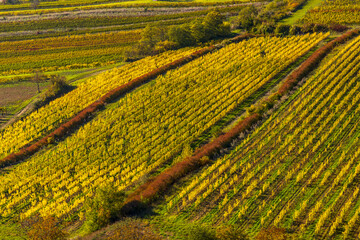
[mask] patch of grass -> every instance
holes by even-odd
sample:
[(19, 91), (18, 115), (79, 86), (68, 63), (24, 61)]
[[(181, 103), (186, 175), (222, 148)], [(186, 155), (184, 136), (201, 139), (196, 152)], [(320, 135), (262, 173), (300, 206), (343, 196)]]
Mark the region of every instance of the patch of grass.
[(12, 224), (8, 223), (10, 224), (1, 224), (0, 227), (0, 239), (3, 240), (22, 240), (26, 239), (26, 234), (19, 224)]
[(315, 7), (319, 6), (323, 0), (309, 0), (303, 6), (289, 17), (283, 20), (282, 19), (282, 23), (290, 25), (292, 25), (299, 21), (300, 19), (304, 17), (307, 12), (308, 11)]

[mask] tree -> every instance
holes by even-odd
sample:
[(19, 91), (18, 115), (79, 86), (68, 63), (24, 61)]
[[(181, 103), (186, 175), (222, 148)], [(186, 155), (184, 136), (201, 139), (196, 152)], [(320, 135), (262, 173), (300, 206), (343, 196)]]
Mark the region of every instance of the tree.
[(190, 30), (191, 34), (196, 41), (196, 42), (201, 43), (205, 42), (209, 40), (209, 36), (207, 35), (205, 27), (201, 20), (197, 19), (198, 20), (194, 20), (190, 25)]
[(175, 42), (180, 47), (190, 46), (195, 44), (196, 41), (189, 30), (184, 26), (173, 26), (169, 29), (168, 33), (169, 39), (171, 42)]
[(275, 30), (275, 34), (282, 36), (284, 36), (288, 35), (290, 30), (290, 26), (288, 25), (281, 24), (277, 25), (277, 26)]
[(109, 186), (101, 188), (98, 188), (95, 195), (93, 199), (90, 199), (85, 202), (85, 209), (86, 213), (85, 215), (86, 219), (85, 224), (85, 228), (89, 231), (95, 231), (113, 222), (121, 217), (121, 210), (125, 198), (125, 194)]
[(239, 28), (243, 28), (244, 29), (249, 30), (254, 26), (256, 25), (256, 18), (258, 14), (258, 10), (252, 5), (249, 6), (244, 8), (240, 11), (236, 22)]
[(301, 34), (301, 27), (300, 27), (296, 25), (292, 25), (290, 28), (289, 33), (291, 35), (296, 35)]
[(164, 28), (157, 26), (155, 26), (147, 25), (142, 32), (142, 37), (140, 41), (140, 44), (142, 44), (150, 46), (151, 48), (155, 46), (158, 42), (167, 40), (166, 39), (166, 32)]
[(40, 218), (34, 223), (32, 225), (30, 229), (27, 233), (28, 236), (30, 240), (65, 240), (65, 234), (60, 229), (57, 221), (54, 217), (50, 216), (42, 218)]
[(275, 29), (275, 24), (271, 23), (264, 23), (262, 24), (258, 27), (257, 32), (260, 34), (266, 34), (273, 33)]
[(221, 14), (218, 10), (214, 10), (207, 14), (203, 22), (204, 27), (205, 31), (206, 34), (209, 39), (222, 36), (224, 24), (223, 23), (225, 19), (225, 16), (221, 15)]
[(40, 83), (42, 83), (46, 81), (46, 78), (44, 74), (39, 71), (36, 71), (34, 75), (31, 80), (33, 82), (37, 85), (37, 86), (38, 93), (42, 92), (40, 90)]

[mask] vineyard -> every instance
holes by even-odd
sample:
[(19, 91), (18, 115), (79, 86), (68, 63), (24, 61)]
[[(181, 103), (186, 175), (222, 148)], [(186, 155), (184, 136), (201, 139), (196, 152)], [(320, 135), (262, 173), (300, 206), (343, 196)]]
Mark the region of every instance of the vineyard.
[(304, 22), (309, 23), (332, 24), (356, 24), (360, 23), (360, 1), (356, 0), (335, 0), (333, 1), (323, 1), (322, 5), (311, 10), (305, 16), (301, 21)]
[(63, 240), (67, 239), (90, 240), (145, 239), (215, 240), (360, 239), (360, 140), (360, 36), (359, 21), (360, 1), (356, 0), (185, 0), (173, 1), (133, 0), (58, 0), (0, 0), (0, 240)]
[[(205, 130), (232, 110), (239, 104), (254, 93), (281, 70), (305, 53), (327, 35), (315, 34), (300, 37), (278, 38), (256, 38), (227, 46), (218, 51), (193, 61), (154, 80), (138, 90), (109, 105), (91, 121), (74, 134), (55, 146), (41, 152), (23, 163), (18, 165), (9, 173), (1, 176), (1, 181), (5, 183), (2, 187), (1, 209), (3, 217), (14, 217), (14, 213), (24, 218), (38, 212), (42, 214), (54, 214), (59, 217), (68, 217), (76, 211), (97, 186), (109, 184), (116, 186), (119, 190), (129, 188), (140, 179), (179, 153), (184, 146), (188, 145)], [(40, 112), (33, 115), (40, 117), (37, 124), (30, 128), (27, 135), (33, 137), (42, 132), (37, 127), (47, 130), (54, 125)], [(6, 132), (2, 139), (13, 137), (16, 129), (23, 132), (23, 126), (28, 126), (25, 120)], [(11, 152), (25, 142), (26, 136), (17, 143), (1, 147)], [(57, 122), (60, 118), (53, 114), (60, 111), (43, 110)], [(75, 101), (70, 96), (63, 99), (65, 105), (66, 101)], [(118, 76), (119, 70), (106, 74)], [(266, 56), (260, 56), (261, 49), (265, 49)], [(23, 180), (18, 179), (14, 187), (14, 179), (22, 176)], [(95, 97), (96, 92), (92, 92), (90, 97)], [(8, 140), (2, 142), (13, 142)]]
[[(47, 105), (33, 113), (23, 120), (19, 121), (0, 132), (1, 136), (1, 148), (0, 156), (2, 158), (9, 154), (18, 150), (25, 145), (45, 135), (68, 119), (74, 116), (81, 110), (96, 100), (109, 91), (120, 85), (124, 84), (137, 77), (153, 70), (165, 64), (169, 63), (182, 56), (189, 54), (195, 50), (192, 49), (185, 49), (173, 52), (168, 52), (162, 55), (146, 58), (142, 60), (115, 70), (101, 74), (86, 81), (81, 83), (77, 88), (66, 95), (53, 101)], [(101, 81), (101, 85), (98, 84)]]
[(77, 35), (66, 37), (49, 38), (36, 40), (30, 40), (11, 42), (2, 42), (0, 45), (0, 65), (0, 74), (4, 76), (31, 73), (35, 70), (47, 72), (52, 71), (94, 67), (107, 65), (122, 62), (123, 60), (122, 54), (125, 47), (140, 39), (140, 31), (127, 31), (129, 32), (108, 33), (85, 35)]
[(162, 211), (183, 218), (204, 222), (237, 224), (255, 234), (263, 227), (274, 225), (284, 227), (300, 234), (299, 238), (312, 239), (313, 237), (331, 239), (336, 238), (358, 238), (359, 231), (356, 225), (359, 219), (359, 190), (356, 184), (360, 168), (357, 161), (359, 157), (359, 86), (359, 50), (360, 38), (358, 37), (325, 63), (312, 77), (285, 102), (283, 106), (233, 150), (210, 166), (195, 175), (174, 195), (167, 197), (167, 203)]

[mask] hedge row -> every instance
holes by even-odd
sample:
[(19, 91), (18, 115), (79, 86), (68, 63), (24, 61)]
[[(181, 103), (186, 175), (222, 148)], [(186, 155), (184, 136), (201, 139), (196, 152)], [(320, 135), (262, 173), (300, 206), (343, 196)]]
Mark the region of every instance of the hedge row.
[(333, 40), (326, 44), (322, 47), (317, 50), (306, 60), (294, 71), (286, 78), (283, 84), (279, 87), (278, 91), (272, 94), (267, 98), (262, 101), (258, 104), (253, 105), (248, 108), (248, 113), (251, 114), (255, 112), (258, 113), (263, 113), (270, 109), (274, 104), (278, 100), (285, 95), (295, 87), (298, 83), (301, 80), (318, 66), (318, 65), (325, 57), (330, 51), (334, 49), (337, 45), (342, 44), (360, 34), (360, 29), (355, 29), (345, 33), (341, 36)]
[(127, 213), (137, 211), (133, 208), (138, 206), (137, 202), (144, 202), (148, 203), (155, 199), (159, 194), (163, 192), (176, 181), (190, 172), (203, 166), (209, 162), (211, 157), (221, 149), (229, 145), (238, 135), (251, 127), (256, 122), (260, 119), (260, 115), (256, 113), (248, 117), (240, 122), (228, 132), (220, 136), (213, 141), (205, 145), (196, 151), (193, 156), (185, 158), (183, 161), (177, 163), (157, 176), (147, 182), (141, 186), (131, 195), (127, 199), (123, 208), (123, 212)]
[(349, 40), (360, 34), (360, 29), (354, 29), (333, 40), (322, 47), (316, 51), (305, 61), (301, 65), (301, 66), (288, 76), (285, 81), (279, 89), (277, 93), (279, 96), (283, 96), (295, 86), (300, 80), (317, 67), (321, 60), (333, 49), (338, 45), (344, 43)]
[(166, 72), (171, 69), (175, 68), (187, 63), (212, 51), (217, 48), (214, 46), (210, 46), (199, 50), (189, 55), (156, 69), (150, 72), (132, 80), (131, 81), (112, 90), (93, 103), (91, 104), (80, 112), (74, 117), (49, 134), (38, 141), (34, 143), (29, 146), (22, 148), (19, 152), (11, 154), (4, 158), (0, 160), (0, 168), (14, 164), (32, 155), (38, 151), (43, 147), (55, 141), (55, 139), (64, 137), (71, 131), (86, 121), (88, 117), (101, 108), (106, 104), (126, 93), (133, 90), (137, 87), (154, 78)]
[[(225, 147), (235, 138), (241, 133), (248, 129), (256, 122), (261, 119), (261, 115), (258, 113), (253, 113), (241, 121), (233, 128), (225, 134), (220, 136), (211, 142), (198, 149), (193, 156), (187, 158), (161, 173), (141, 186), (132, 194), (127, 199), (123, 208), (123, 213), (131, 213), (136, 212), (138, 207), (145, 203), (149, 203), (155, 199), (158, 195), (162, 193), (176, 181), (192, 171), (197, 169), (203, 166), (209, 162), (209, 158), (215, 154), (221, 149)], [(271, 99), (280, 97), (286, 94), (304, 77), (313, 70), (330, 51), (339, 44), (343, 43), (360, 34), (360, 30), (357, 29), (352, 31), (348, 32), (328, 43), (324, 46), (313, 53), (301, 66), (288, 76), (277, 92), (270, 96), (266, 101), (271, 102)], [(254, 36), (252, 35), (243, 35), (230, 40), (233, 42), (240, 41)], [(272, 106), (269, 104), (265, 104), (261, 106)]]

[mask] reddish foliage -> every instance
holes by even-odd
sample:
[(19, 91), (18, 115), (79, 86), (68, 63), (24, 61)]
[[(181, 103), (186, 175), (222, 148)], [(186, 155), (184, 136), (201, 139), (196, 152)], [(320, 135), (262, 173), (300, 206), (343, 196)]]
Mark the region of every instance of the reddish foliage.
[(277, 93), (281, 96), (285, 95), (289, 91), (304, 77), (310, 72), (315, 69), (322, 59), (334, 48), (339, 44), (341, 44), (356, 36), (360, 34), (360, 29), (355, 29), (350, 31), (335, 39), (325, 45), (313, 53), (307, 60), (302, 63), (300, 67), (290, 74), (282, 85), (279, 89)]
[(330, 25), (329, 28), (330, 29), (337, 32), (343, 32), (349, 29), (349, 27), (344, 25), (336, 24), (332, 24), (334, 25)]
[(107, 103), (132, 90), (146, 82), (171, 69), (178, 67), (191, 61), (192, 60), (212, 51), (217, 48), (214, 46), (210, 46), (196, 51), (190, 55), (174, 61), (168, 64), (158, 68), (135, 79), (110, 91), (104, 95), (98, 100), (91, 104), (80, 112), (74, 117), (65, 123), (61, 125), (55, 130), (43, 138), (39, 140), (31, 145), (22, 149), (18, 153), (13, 153), (4, 158), (0, 160), (0, 168), (13, 164), (19, 161), (24, 158), (29, 156), (35, 153), (39, 150), (44, 146), (50, 143), (55, 137), (59, 138), (65, 136), (68, 132), (76, 127), (84, 121), (93, 113), (104, 106)]
[[(210, 157), (214, 154), (219, 150), (227, 146), (235, 138), (242, 132), (250, 128), (251, 125), (260, 119), (260, 114), (253, 114), (240, 122), (233, 128), (228, 132), (220, 136), (213, 141), (205, 145), (196, 151), (194, 155), (190, 157), (188, 157), (182, 161), (177, 163), (172, 167), (166, 170), (156, 177), (150, 180), (143, 185), (129, 197), (126, 203), (130, 203), (133, 201), (150, 201), (154, 199), (158, 194), (164, 191), (172, 184), (177, 180), (184, 176), (190, 172), (206, 164), (207, 162), (201, 160), (205, 157)], [(130, 207), (132, 204), (126, 204), (125, 207)], [(132, 210), (126, 209), (127, 212)]]

